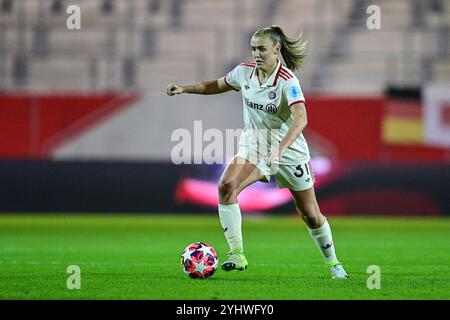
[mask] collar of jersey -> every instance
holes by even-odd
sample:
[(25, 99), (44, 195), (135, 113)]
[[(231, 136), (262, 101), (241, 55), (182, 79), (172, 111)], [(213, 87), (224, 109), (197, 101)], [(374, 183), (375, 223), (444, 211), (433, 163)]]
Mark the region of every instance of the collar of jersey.
[(261, 87), (272, 87), (276, 85), (279, 74), (279, 72), (282, 66), (281, 62), (278, 58), (278, 62), (277, 66), (272, 73), (266, 82), (262, 85), (260, 85), (258, 77), (254, 74), (256, 74), (256, 65), (254, 68), (250, 77), (251, 80), (253, 77), (255, 82)]

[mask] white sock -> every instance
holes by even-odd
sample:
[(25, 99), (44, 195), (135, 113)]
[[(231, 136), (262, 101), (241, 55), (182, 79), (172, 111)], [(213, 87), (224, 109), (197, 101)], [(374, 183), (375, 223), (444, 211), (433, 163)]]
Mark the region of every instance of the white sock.
[(308, 229), (311, 236), (321, 252), (324, 258), (326, 263), (333, 263), (338, 262), (335, 252), (334, 244), (333, 242), (331, 230), (327, 220), (325, 220), (325, 223), (320, 227), (316, 229)]
[(220, 221), (226, 238), (228, 243), (231, 250), (238, 248), (243, 252), (242, 228), (241, 227), (242, 223), (242, 219), (239, 204), (235, 204), (227, 205), (220, 204), (218, 205)]

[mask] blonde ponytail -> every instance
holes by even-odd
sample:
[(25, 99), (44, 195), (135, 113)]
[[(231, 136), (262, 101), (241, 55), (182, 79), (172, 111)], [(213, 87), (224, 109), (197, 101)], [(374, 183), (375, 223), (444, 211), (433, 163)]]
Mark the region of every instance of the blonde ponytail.
[(281, 53), (284, 61), (287, 67), (293, 71), (301, 69), (304, 63), (306, 55), (306, 46), (307, 42), (303, 40), (303, 34), (301, 33), (297, 39), (292, 39), (288, 37), (285, 33), (282, 28), (277, 25), (272, 25), (271, 27), (263, 28), (255, 32), (253, 36), (257, 36), (266, 35), (272, 40), (273, 44), (280, 43), (281, 47)]

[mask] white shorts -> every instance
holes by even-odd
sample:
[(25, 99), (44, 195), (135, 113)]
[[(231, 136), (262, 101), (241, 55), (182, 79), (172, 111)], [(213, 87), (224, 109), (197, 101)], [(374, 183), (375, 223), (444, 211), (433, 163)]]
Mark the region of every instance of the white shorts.
[(270, 166), (262, 160), (255, 163), (249, 159), (247, 148), (243, 148), (240, 148), (236, 156), (240, 157), (245, 159), (257, 167), (266, 178), (260, 181), (266, 182), (270, 182), (272, 176), (274, 176), (277, 184), (279, 188), (288, 188), (295, 191), (307, 190), (313, 186), (315, 181), (313, 172), (312, 172), (309, 160), (304, 162), (300, 162), (294, 165), (284, 165), (274, 164)]

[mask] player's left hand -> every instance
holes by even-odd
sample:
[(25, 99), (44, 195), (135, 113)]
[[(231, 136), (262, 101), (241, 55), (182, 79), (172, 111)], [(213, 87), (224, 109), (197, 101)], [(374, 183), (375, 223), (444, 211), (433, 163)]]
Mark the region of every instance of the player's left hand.
[(280, 159), (282, 155), (282, 151), (277, 147), (275, 148), (273, 148), (265, 157), (265, 161), (269, 166), (273, 163), (279, 163)]

